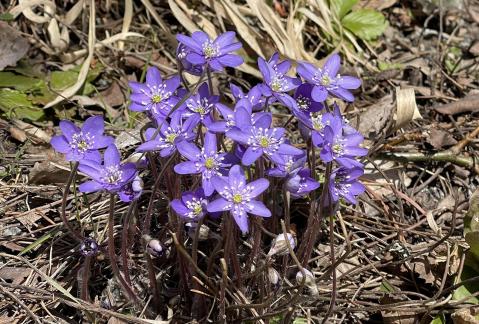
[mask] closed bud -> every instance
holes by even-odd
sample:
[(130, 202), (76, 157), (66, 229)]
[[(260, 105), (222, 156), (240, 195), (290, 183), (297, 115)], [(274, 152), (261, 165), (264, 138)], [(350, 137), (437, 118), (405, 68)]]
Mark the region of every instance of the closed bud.
[(132, 188), (134, 192), (141, 192), (143, 189), (144, 184), (142, 179), (138, 176), (136, 176), (132, 182)]
[[(319, 293), (314, 277), (314, 276), (309, 270), (305, 269), (303, 269), (305, 276), (304, 283), (308, 288), (311, 295), (318, 295)], [(297, 284), (301, 285), (303, 282), (303, 273), (302, 271), (298, 271), (297, 275), (296, 273), (296, 278)]]
[(98, 253), (98, 245), (96, 241), (90, 238), (86, 238), (81, 244), (80, 247), (80, 251), (82, 255), (87, 256), (92, 256)]
[[(210, 228), (206, 225), (202, 224), (199, 230), (199, 234), (198, 239), (200, 241), (204, 241), (208, 239), (210, 232)], [(194, 239), (196, 234), (197, 224), (195, 224), (191, 223), (188, 228), (188, 236), (193, 239)]]
[(163, 247), (158, 239), (152, 239), (148, 242), (147, 249), (148, 253), (154, 257), (159, 257), (163, 252)]
[(274, 268), (270, 267), (268, 269), (268, 278), (271, 284), (275, 286), (279, 283), (280, 277), (279, 273)]
[(268, 256), (279, 255), (279, 256), (288, 254), (289, 252), (288, 246), (286, 240), (287, 239), (293, 251), (296, 245), (295, 240), (293, 234), (289, 233), (288, 232), (285, 236), (282, 232), (274, 240), (271, 247), (270, 251), (268, 252)]

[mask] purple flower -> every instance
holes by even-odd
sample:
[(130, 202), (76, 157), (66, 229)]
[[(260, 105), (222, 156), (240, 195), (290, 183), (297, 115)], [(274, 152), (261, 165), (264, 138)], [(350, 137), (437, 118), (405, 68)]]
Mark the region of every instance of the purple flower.
[(137, 171), (134, 163), (129, 163), (121, 164), (121, 158), (120, 153), (115, 145), (111, 144), (105, 151), (104, 156), (104, 162), (102, 165), (100, 162), (92, 160), (82, 160), (79, 166), (79, 170), (89, 176), (93, 180), (82, 183), (79, 187), (79, 191), (87, 193), (103, 190), (111, 192), (118, 192), (126, 185), (133, 180), (136, 175)]
[(123, 187), (118, 193), (120, 200), (126, 203), (128, 203), (138, 199), (140, 197), (143, 190), (143, 182), (141, 178), (137, 175), (136, 175), (134, 179)]
[(156, 128), (150, 128), (146, 130), (145, 134), (147, 141), (139, 146), (136, 150), (139, 152), (156, 151), (160, 151), (160, 156), (165, 157), (169, 156), (175, 152), (177, 144), (182, 141), (190, 141), (194, 139), (195, 135), (193, 131), (199, 120), (198, 116), (191, 116), (184, 121), (182, 121), (182, 111), (175, 111), (171, 116), (171, 120), (168, 124), (165, 120), (161, 125), (160, 130), (156, 137), (152, 138), (157, 130)]
[(312, 100), (311, 93), (314, 87), (310, 84), (305, 83), (299, 86), (296, 90), (293, 97), (295, 99), (295, 103), (292, 107), (292, 112), (296, 117), (300, 118), (307, 118), (311, 113), (315, 113), (323, 109), (324, 107), (322, 103)]
[(238, 50), (242, 47), (241, 43), (233, 41), (236, 35), (233, 31), (226, 32), (218, 36), (215, 40), (211, 40), (207, 34), (201, 31), (196, 31), (189, 37), (185, 35), (179, 34), (176, 37), (178, 41), (186, 46), (190, 50), (185, 59), (193, 65), (208, 65), (212, 70), (221, 71), (226, 67), (235, 67), (242, 64), (243, 60), (240, 56), (229, 53)]
[(330, 56), (322, 68), (317, 68), (310, 63), (304, 62), (300, 62), (297, 68), (297, 73), (314, 86), (312, 93), (313, 100), (319, 102), (324, 102), (328, 96), (328, 92), (337, 97), (346, 101), (350, 102), (354, 101), (354, 95), (348, 90), (360, 88), (361, 80), (355, 77), (349, 76), (342, 76), (338, 74), (341, 64), (339, 55), (336, 53)]
[[(204, 123), (206, 118), (206, 120), (211, 121), (211, 113), (215, 106), (219, 101), (219, 96), (210, 96), (209, 88), (207, 83), (203, 83), (199, 88), (197, 93), (196, 93), (186, 100), (186, 109), (187, 107), (186, 116), (195, 115), (199, 117)], [(208, 122), (205, 123), (208, 124)]]
[(317, 147), (322, 147), (324, 142), (324, 132), (325, 126), (329, 125), (334, 129), (342, 129), (343, 120), (340, 114), (338, 115), (335, 110), (335, 114), (329, 113), (323, 113), (323, 114), (311, 112), (307, 115), (302, 113), (297, 115), (298, 119), (308, 128), (311, 130), (311, 135), (313, 144)]
[(252, 113), (252, 105), (247, 99), (242, 99), (237, 102), (234, 110), (220, 103), (215, 104), (217, 109), (224, 119), (224, 120), (215, 121), (208, 124), (207, 126), (210, 131), (217, 133), (224, 133), (236, 127), (242, 129), (258, 123), (262, 125), (270, 125), (272, 120), (271, 114), (264, 112)]
[(293, 78), (286, 75), (292, 64), (288, 61), (278, 62), (279, 58), (279, 54), (275, 53), (271, 59), (267, 62), (262, 58), (258, 58), (258, 66), (263, 76), (264, 82), (261, 86), (262, 94), (266, 97), (273, 97), (289, 107), (293, 106), (296, 102), (286, 93), (298, 87), (301, 83), (300, 78)]
[(334, 160), (344, 167), (351, 168), (355, 166), (361, 166), (362, 164), (354, 159), (356, 158), (354, 157), (367, 155), (368, 150), (359, 146), (363, 142), (364, 138), (359, 132), (343, 135), (343, 130), (342, 126), (336, 128), (331, 125), (326, 125), (324, 131), (324, 140), (320, 154), (321, 159), (325, 162), (329, 162)]
[[(291, 155), (299, 155), (304, 152), (287, 143), (286, 145), (284, 136), (285, 128), (269, 128), (271, 123), (272, 118), (270, 114), (265, 114), (263, 118), (258, 119), (254, 125), (252, 125), (250, 116), (244, 108), (240, 107), (237, 111), (238, 114), (244, 115), (244, 118), (238, 118), (236, 127), (227, 132), (226, 136), (243, 145), (248, 147), (244, 153), (242, 159), (242, 164), (247, 166), (253, 163), (264, 154), (274, 162), (281, 161), (280, 154)], [(237, 124), (241, 121), (242, 124)]]
[(303, 168), (305, 164), (307, 159), (305, 150), (301, 155), (281, 155), (275, 167), (267, 170), (267, 175), (274, 177), (280, 177), (282, 178), (287, 177), (291, 177), (295, 175), (299, 172), (301, 168)]
[(205, 216), (207, 212), (206, 208), (208, 203), (202, 188), (198, 188), (195, 192), (190, 191), (184, 192), (181, 197), (181, 199), (174, 199), (170, 204), (173, 209), (180, 217), (186, 221), (191, 222), (195, 222), (199, 220)]
[(213, 177), (227, 173), (225, 169), (231, 165), (224, 162), (226, 153), (218, 153), (216, 135), (210, 132), (206, 132), (204, 139), (204, 146), (201, 150), (194, 144), (184, 141), (177, 144), (177, 149), (183, 156), (189, 160), (175, 165), (174, 170), (179, 174), (194, 174), (201, 173), (202, 177), (202, 186), (206, 195), (209, 196), (213, 194), (214, 188), (211, 181)]
[(337, 202), (341, 198), (343, 198), (347, 201), (352, 204), (356, 204), (357, 202), (356, 197), (365, 191), (364, 185), (358, 181), (358, 178), (363, 175), (363, 169), (359, 167), (355, 167), (350, 169), (344, 167), (340, 167), (332, 172), (330, 179), (329, 188), (330, 195), (333, 202)]
[(207, 207), (208, 212), (218, 212), (229, 211), (235, 220), (243, 234), (248, 232), (248, 217), (247, 213), (263, 217), (270, 217), (271, 213), (262, 202), (254, 199), (268, 188), (270, 182), (263, 178), (259, 179), (247, 184), (244, 172), (239, 165), (235, 165), (230, 169), (228, 177), (214, 177), (212, 180), (214, 187), (221, 197), (209, 203)]
[(146, 78), (146, 82), (144, 83), (130, 81), (129, 85), (132, 91), (130, 98), (131, 102), (129, 108), (133, 111), (147, 111), (158, 121), (162, 121), (168, 114), (173, 107), (179, 102), (179, 98), (174, 94), (180, 84), (180, 77), (176, 75), (169, 79), (163, 81), (159, 70), (155, 67), (151, 67), (147, 69)]
[(290, 193), (293, 198), (300, 198), (306, 196), (310, 192), (319, 188), (320, 184), (314, 179), (310, 176), (311, 172), (308, 168), (302, 168), (293, 176), (289, 176), (285, 184), (286, 188)]
[(264, 108), (265, 99), (262, 95), (261, 84), (258, 84), (251, 88), (249, 92), (246, 95), (241, 88), (233, 84), (230, 84), (230, 88), (232, 93), (234, 97), (238, 102), (237, 103), (241, 102), (242, 100), (246, 100), (250, 103), (252, 107), (252, 111), (258, 111)]
[(71, 122), (63, 119), (60, 123), (60, 127), (63, 133), (63, 135), (54, 136), (51, 140), (51, 144), (55, 150), (66, 155), (66, 160), (71, 161), (80, 161), (84, 159), (95, 160), (99, 161), (101, 157), (99, 152), (97, 150), (108, 146), (115, 141), (112, 137), (103, 135), (104, 131), (104, 122), (102, 116), (95, 116), (87, 119), (81, 129)]
[(177, 48), (176, 55), (180, 65), (181, 63), (182, 70), (194, 75), (199, 76), (203, 73), (203, 65), (199, 64), (193, 64), (189, 62), (186, 58), (191, 52), (191, 50), (183, 44), (181, 43), (180, 42)]

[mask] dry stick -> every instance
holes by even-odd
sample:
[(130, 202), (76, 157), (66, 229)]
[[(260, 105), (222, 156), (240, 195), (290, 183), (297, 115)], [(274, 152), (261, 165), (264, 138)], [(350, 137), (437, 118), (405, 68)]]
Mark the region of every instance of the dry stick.
[(114, 275), (116, 277), (124, 291), (131, 301), (138, 305), (139, 303), (138, 299), (132, 289), (124, 279), (121, 274), (116, 259), (114, 239), (114, 217), (115, 199), (115, 195), (111, 192), (110, 199), (108, 225), (108, 251), (110, 262), (111, 267)]
[(479, 135), (479, 124), (472, 132), (468, 134), (459, 142), (449, 150), (455, 154), (459, 154), (465, 146), (469, 144), (472, 140)]
[(219, 315), (220, 320), (224, 320), (226, 324), (225, 305), (226, 298), (225, 294), (225, 290), (227, 283), (228, 269), (227, 264), (224, 258), (220, 258), (220, 262), (222, 270), (222, 279), (223, 285), (220, 286), (220, 317)]
[(65, 188), (63, 194), (61, 208), (61, 217), (63, 222), (65, 226), (74, 237), (80, 242), (84, 239), (82, 235), (73, 229), (73, 228), (69, 223), (68, 219), (66, 216), (66, 207), (68, 196), (70, 192), (70, 187), (75, 178), (79, 164), (79, 162), (75, 162), (73, 165), (72, 169), (66, 183)]
[[(331, 213), (330, 216), (330, 252), (330, 256), (332, 268), (332, 288), (330, 304), (327, 312), (323, 319), (322, 324), (325, 324), (330, 315), (333, 313), (336, 299), (337, 291), (337, 285), (336, 266), (335, 261), (334, 238), (334, 220), (333, 213)], [(331, 200), (330, 203), (331, 205)]]
[(36, 323), (40, 324), (42, 323), (36, 315), (14, 294), (8, 290), (4, 288), (0, 285), (0, 289), (3, 293), (7, 295), (22, 308), (26, 311), (27, 315)]
[(132, 285), (129, 272), (128, 261), (128, 238), (130, 218), (132, 212), (136, 207), (136, 201), (133, 201), (129, 207), (124, 217), (123, 224), (122, 233), (121, 250), (121, 254), (123, 273), (126, 281), (131, 287)]

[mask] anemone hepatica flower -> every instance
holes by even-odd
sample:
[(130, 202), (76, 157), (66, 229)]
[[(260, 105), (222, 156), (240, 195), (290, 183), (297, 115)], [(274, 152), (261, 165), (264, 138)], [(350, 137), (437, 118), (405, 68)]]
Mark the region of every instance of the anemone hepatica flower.
[(193, 64), (191, 63), (186, 59), (187, 55), (191, 53), (191, 51), (188, 47), (181, 43), (180, 42), (177, 48), (176, 55), (181, 66), (182, 70), (194, 75), (199, 76), (203, 73), (204, 67), (203, 69), (203, 65), (199, 64)]
[(242, 47), (241, 43), (234, 41), (236, 35), (233, 31), (226, 32), (218, 36), (215, 40), (211, 40), (207, 34), (201, 31), (196, 31), (189, 37), (185, 35), (179, 34), (176, 37), (178, 41), (186, 46), (191, 51), (186, 56), (187, 61), (194, 65), (208, 65), (212, 70), (221, 71), (226, 67), (235, 67), (240, 65), (244, 62), (240, 56), (230, 53), (241, 48)]
[(79, 191), (87, 193), (103, 190), (111, 192), (117, 192), (134, 179), (137, 172), (136, 167), (134, 163), (129, 163), (121, 164), (121, 158), (120, 153), (115, 145), (111, 144), (104, 152), (104, 162), (102, 165), (100, 162), (92, 160), (82, 160), (79, 166), (79, 170), (89, 176), (93, 180), (82, 183), (79, 187)]
[(226, 132), (226, 136), (243, 145), (248, 146), (242, 157), (242, 163), (247, 166), (253, 163), (264, 154), (274, 162), (280, 161), (280, 154), (291, 155), (299, 155), (304, 152), (287, 143), (286, 145), (284, 136), (285, 132), (285, 128), (270, 128), (271, 120), (271, 114), (263, 115), (266, 117), (258, 119), (254, 125), (251, 124), (251, 119), (244, 108), (240, 107), (237, 110), (238, 115), (244, 115), (244, 118), (238, 118), (243, 124), (236, 124), (236, 127)]
[(360, 88), (361, 80), (355, 77), (349, 76), (342, 76), (338, 74), (341, 64), (339, 54), (333, 54), (328, 59), (322, 68), (316, 68), (313, 64), (305, 62), (300, 62), (297, 68), (297, 73), (314, 86), (312, 93), (313, 100), (320, 102), (325, 101), (329, 93), (339, 98), (349, 102), (354, 101), (354, 95), (348, 90)]
[(184, 141), (177, 144), (177, 148), (181, 155), (182, 155), (189, 160), (175, 165), (174, 170), (179, 174), (194, 174), (201, 173), (202, 177), (202, 187), (206, 195), (209, 196), (213, 194), (214, 190), (211, 180), (213, 177), (224, 174), (229, 164), (225, 163), (225, 159), (226, 153), (218, 153), (216, 135), (207, 131), (204, 138), (204, 145), (201, 150), (194, 144)]
[(267, 189), (269, 185), (269, 181), (263, 178), (259, 179), (247, 184), (244, 172), (239, 165), (235, 165), (230, 169), (228, 177), (214, 177), (212, 180), (214, 187), (221, 197), (209, 203), (206, 209), (210, 212), (220, 212), (229, 211), (242, 232), (247, 233), (249, 228), (248, 223), (248, 217), (247, 213), (263, 217), (270, 217), (272, 212), (261, 202), (254, 199)]
[(80, 161), (84, 159), (99, 160), (101, 157), (98, 149), (104, 148), (115, 142), (112, 137), (103, 135), (104, 131), (104, 121), (102, 116), (94, 116), (87, 119), (81, 128), (78, 127), (70, 121), (64, 120), (60, 122), (60, 128), (63, 134), (53, 137), (50, 142), (55, 150), (66, 155), (66, 160), (71, 161)]
[(145, 134), (147, 141), (139, 146), (136, 150), (139, 152), (159, 151), (161, 157), (168, 157), (176, 151), (176, 145), (182, 141), (190, 141), (194, 139), (195, 135), (193, 131), (199, 120), (198, 116), (190, 116), (183, 122), (182, 117), (183, 111), (176, 111), (171, 115), (171, 119), (170, 123), (164, 121), (161, 125), (159, 133), (154, 138), (153, 135), (157, 132), (157, 128), (150, 128), (146, 130)]
[(301, 121), (302, 125), (306, 126), (307, 128), (311, 130), (311, 136), (313, 144), (317, 147), (322, 148), (324, 141), (324, 132), (325, 126), (330, 125), (334, 129), (342, 129), (343, 120), (341, 116), (336, 114), (330, 113), (320, 113), (310, 112), (309, 115), (301, 113), (297, 114), (297, 118)]
[(327, 125), (324, 130), (324, 142), (320, 154), (321, 159), (325, 162), (329, 162), (334, 160), (344, 167), (351, 168), (355, 166), (361, 166), (362, 164), (354, 159), (359, 156), (364, 156), (367, 154), (368, 150), (359, 146), (364, 140), (363, 136), (358, 132), (353, 133), (351, 134), (343, 135), (343, 131), (342, 127), (337, 128)]
[(330, 196), (333, 202), (337, 202), (339, 198), (343, 198), (347, 201), (352, 204), (356, 204), (357, 202), (356, 197), (365, 191), (364, 185), (358, 181), (358, 178), (363, 175), (363, 169), (359, 167), (350, 168), (340, 167), (332, 172), (330, 179), (329, 188)]
[(210, 96), (209, 88), (207, 83), (203, 83), (198, 89), (197, 93), (196, 93), (186, 100), (187, 115), (197, 115), (203, 122), (210, 117), (211, 113), (215, 106), (219, 101), (219, 96), (214, 95)]
[(306, 119), (311, 113), (315, 113), (323, 109), (324, 107), (322, 103), (314, 101), (311, 96), (312, 88), (313, 90), (313, 85), (305, 83), (299, 86), (296, 90), (293, 97), (296, 103), (292, 107), (292, 113), (297, 117), (302, 116), (306, 116)]
[(184, 192), (181, 197), (181, 199), (174, 199), (170, 204), (174, 211), (182, 218), (186, 221), (191, 222), (195, 222), (199, 220), (205, 216), (207, 212), (206, 208), (208, 204), (208, 201), (205, 196), (204, 192), (202, 188), (198, 188), (197, 190)]
[(266, 97), (273, 97), (288, 106), (294, 105), (295, 101), (286, 93), (298, 87), (301, 83), (300, 78), (294, 78), (286, 75), (292, 64), (288, 61), (278, 62), (279, 56), (277, 53), (267, 63), (262, 57), (258, 58), (258, 66), (263, 76), (264, 82), (261, 86), (262, 94)]
[(132, 91), (130, 96), (131, 102), (129, 108), (133, 111), (148, 111), (156, 120), (163, 120), (174, 106), (179, 102), (179, 98), (175, 96), (175, 92), (180, 84), (180, 77), (177, 75), (169, 79), (165, 80), (162, 79), (160, 72), (157, 67), (151, 67), (147, 69), (146, 78), (146, 82), (142, 83), (130, 81), (129, 85)]
[(242, 100), (246, 100), (250, 103), (252, 107), (252, 111), (262, 110), (266, 99), (262, 96), (261, 85), (262, 84), (258, 84), (252, 87), (249, 92), (245, 94), (240, 87), (230, 83), (230, 88), (233, 96), (237, 101), (238, 104)]
[(299, 155), (281, 155), (279, 160), (276, 163), (275, 167), (266, 171), (267, 175), (275, 177), (290, 177), (296, 175), (304, 166), (307, 160), (306, 153), (304, 150), (303, 153)]
[(300, 198), (306, 196), (310, 192), (319, 188), (320, 184), (316, 180), (311, 177), (311, 171), (307, 168), (302, 168), (293, 176), (288, 177), (285, 183), (286, 190), (290, 193), (293, 198)]
[(224, 120), (215, 121), (208, 124), (207, 126), (210, 131), (217, 133), (224, 133), (236, 127), (241, 129), (249, 127), (258, 123), (258, 125), (270, 125), (272, 120), (270, 113), (262, 112), (252, 113), (252, 104), (246, 99), (240, 99), (235, 106), (235, 111), (225, 105), (220, 103), (215, 104), (217, 109)]

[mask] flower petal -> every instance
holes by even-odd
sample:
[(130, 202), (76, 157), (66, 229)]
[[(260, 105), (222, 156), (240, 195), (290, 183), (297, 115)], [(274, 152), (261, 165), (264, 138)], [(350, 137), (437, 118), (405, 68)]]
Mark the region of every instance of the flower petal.
[(350, 76), (342, 76), (336, 81), (337, 85), (343, 88), (348, 89), (356, 89), (360, 87), (361, 85), (361, 80), (358, 78)]
[(71, 122), (67, 120), (61, 120), (59, 124), (61, 130), (63, 134), (69, 142), (72, 139), (73, 135), (79, 133), (81, 129)]
[(152, 66), (148, 68), (146, 75), (146, 84), (150, 86), (156, 85), (160, 85), (162, 83), (162, 79), (161, 74), (159, 70), (156, 66)]
[(250, 147), (248, 147), (248, 148), (243, 155), (242, 160), (243, 161), (241, 161), (243, 165), (248, 166), (252, 164), (259, 158), (263, 155), (263, 150), (261, 149)]
[(230, 209), (228, 208), (231, 204), (230, 202), (223, 198), (219, 198), (211, 202), (207, 205), (207, 211), (210, 212), (220, 212)]
[(339, 98), (349, 102), (353, 102), (354, 100), (354, 95), (349, 91), (343, 88), (339, 87), (338, 88), (330, 90), (331, 94)]
[(95, 181), (87, 181), (79, 185), (79, 191), (85, 193), (89, 193), (99, 191), (103, 189), (103, 188), (101, 184)]
[(278, 153), (282, 154), (291, 155), (301, 155), (304, 153), (303, 150), (300, 149), (293, 146), (292, 145), (283, 143), (284, 144), (281, 144), (278, 150)]
[(211, 179), (207, 179), (204, 177), (203, 176), (202, 183), (202, 187), (204, 190), (204, 192), (205, 196), (209, 197), (210, 196), (214, 193), (215, 190), (213, 185), (211, 181)]
[(120, 152), (114, 144), (112, 144), (105, 150), (104, 157), (104, 163), (106, 167), (112, 166), (116, 166), (120, 164), (121, 158)]
[(196, 163), (192, 161), (185, 161), (187, 162), (182, 162), (174, 166), (174, 169), (176, 173), (181, 174), (195, 174), (200, 172), (196, 166)]
[(201, 45), (197, 42), (191, 37), (181, 34), (177, 34), (176, 37), (177, 40), (184, 45), (192, 50), (193, 50), (198, 53), (202, 53), (202, 49)]
[(186, 56), (186, 60), (192, 64), (203, 64), (206, 62), (205, 57), (197, 53), (193, 52), (191, 52)]
[(200, 149), (195, 145), (186, 141), (180, 141), (176, 146), (177, 150), (181, 153), (180, 154), (186, 158), (191, 161), (196, 161), (198, 160), (201, 153)]
[(249, 226), (248, 217), (245, 211), (241, 210), (239, 210), (233, 211), (232, 209), (231, 213), (233, 216), (235, 220), (235, 221), (243, 234), (246, 234), (249, 230)]
[(104, 123), (103, 116), (95, 116), (93, 117), (89, 117), (85, 122), (82, 127), (82, 131), (85, 133), (89, 133), (92, 135), (99, 136), (103, 134), (104, 130)]
[(257, 180), (256, 180), (248, 184), (247, 187), (251, 188), (250, 196), (254, 198), (255, 197), (256, 197), (268, 189), (269, 185), (269, 181), (266, 179), (262, 178)]
[(204, 152), (208, 155), (214, 155), (217, 151), (217, 141), (216, 134), (210, 132), (206, 132), (204, 139)]
[(246, 184), (246, 178), (243, 170), (239, 165), (235, 165), (230, 169), (229, 173), (228, 180), (230, 184), (235, 184), (239, 186)]
[(236, 67), (244, 63), (244, 61), (242, 57), (238, 55), (232, 54), (225, 54), (218, 58), (219, 61), (222, 65), (230, 67)]
[(324, 74), (325, 73), (327, 73), (329, 77), (334, 77), (338, 74), (340, 67), (341, 61), (340, 56), (336, 53), (334, 53), (328, 58), (323, 67)]
[(215, 176), (211, 179), (213, 186), (217, 192), (221, 195), (221, 193), (228, 189), (228, 183), (224, 180), (228, 179), (223, 177), (217, 176)]
[(237, 34), (233, 31), (228, 31), (220, 35), (215, 39), (213, 43), (221, 48), (228, 45), (232, 43), (236, 35)]
[(313, 100), (319, 102), (323, 102), (327, 99), (328, 93), (328, 92), (325, 87), (321, 86), (314, 86), (314, 87), (311, 94)]
[(175, 199), (171, 201), (170, 206), (178, 215), (185, 217), (187, 213), (189, 213), (190, 210), (178, 199)]
[(248, 213), (263, 217), (271, 217), (271, 212), (262, 202), (255, 200), (251, 200), (246, 204), (247, 210)]
[(53, 136), (50, 142), (50, 143), (55, 150), (61, 153), (66, 153), (70, 151), (71, 150), (71, 146), (63, 135), (59, 135), (57, 136)]
[(235, 128), (226, 132), (226, 136), (236, 142), (243, 144), (247, 144), (249, 136), (248, 134), (242, 131), (237, 128)]

